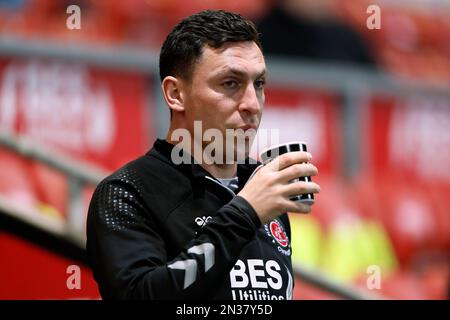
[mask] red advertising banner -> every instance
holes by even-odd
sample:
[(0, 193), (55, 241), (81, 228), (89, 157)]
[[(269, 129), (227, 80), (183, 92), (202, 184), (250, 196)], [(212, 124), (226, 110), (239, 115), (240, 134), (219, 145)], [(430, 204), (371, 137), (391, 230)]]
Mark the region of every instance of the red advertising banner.
[(118, 168), (126, 162), (140, 155), (150, 147), (149, 140), (152, 131), (148, 104), (152, 101), (149, 96), (148, 80), (144, 75), (93, 68), (79, 63), (67, 63), (56, 61), (27, 59), (19, 60), (14, 59), (0, 62), (0, 130), (26, 137), (37, 143), (72, 156), (77, 159), (88, 161), (104, 168), (112, 170)]
[[(131, 73), (94, 68), (78, 63), (68, 63), (52, 60), (20, 59), (0, 60), (0, 130), (16, 136), (25, 137), (38, 145), (69, 156), (76, 160), (89, 162), (108, 171), (113, 171), (133, 159), (141, 155), (150, 148), (151, 136), (153, 131), (151, 125), (151, 104), (153, 100), (149, 95), (149, 79), (143, 74)], [(27, 160), (7, 150), (0, 150), (0, 194), (20, 206), (30, 208), (38, 208), (48, 213), (57, 210), (56, 215), (66, 214), (67, 208), (68, 190), (66, 176), (39, 163)], [(85, 199), (91, 199), (88, 194)]]
[(381, 97), (374, 97), (370, 104), (367, 116), (366, 134), (361, 135), (366, 139), (361, 144), (366, 147), (366, 168), (372, 171), (375, 175), (380, 176), (386, 175), (411, 181), (419, 181), (444, 186), (450, 186), (450, 99), (436, 96), (427, 96), (418, 95), (405, 98)]

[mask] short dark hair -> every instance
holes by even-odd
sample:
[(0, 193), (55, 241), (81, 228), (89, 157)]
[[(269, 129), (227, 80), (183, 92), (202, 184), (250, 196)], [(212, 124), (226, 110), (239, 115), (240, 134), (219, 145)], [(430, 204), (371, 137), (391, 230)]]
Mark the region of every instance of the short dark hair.
[(191, 75), (192, 68), (196, 61), (201, 55), (205, 44), (214, 48), (219, 48), (228, 42), (254, 41), (262, 51), (259, 35), (253, 22), (237, 14), (220, 10), (205, 10), (187, 17), (177, 24), (167, 37), (161, 49), (159, 64), (160, 77), (161, 81), (167, 76), (179, 76), (188, 80)]

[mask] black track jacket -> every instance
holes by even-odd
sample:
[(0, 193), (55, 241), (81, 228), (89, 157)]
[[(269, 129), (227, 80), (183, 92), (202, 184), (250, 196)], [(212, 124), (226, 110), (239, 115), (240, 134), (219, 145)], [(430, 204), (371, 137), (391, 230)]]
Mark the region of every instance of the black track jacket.
[[(97, 187), (90, 204), (87, 225), (87, 247), (88, 259), (103, 299), (191, 299), (250, 300), (291, 299), (293, 284), (289, 222), (286, 214), (263, 226), (251, 205), (244, 199), (236, 195), (212, 176), (198, 164), (174, 164), (171, 160), (172, 144), (158, 139), (147, 154), (127, 164), (102, 181)], [(239, 192), (247, 181), (257, 165), (239, 164), (237, 172), (239, 180)]]

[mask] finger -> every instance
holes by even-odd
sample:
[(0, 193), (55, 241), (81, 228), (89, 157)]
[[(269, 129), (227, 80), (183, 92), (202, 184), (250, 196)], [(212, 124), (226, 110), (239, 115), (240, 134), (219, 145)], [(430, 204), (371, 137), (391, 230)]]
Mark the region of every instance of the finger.
[(286, 185), (282, 187), (282, 193), (285, 197), (289, 197), (304, 194), (315, 193), (319, 193), (320, 191), (320, 187), (317, 183), (313, 182), (297, 181), (298, 182), (293, 182)]
[(284, 212), (299, 213), (310, 213), (312, 208), (311, 205), (306, 204), (301, 202), (288, 200), (287, 201), (286, 205), (285, 203), (286, 211)]
[(312, 158), (311, 154), (307, 152), (297, 151), (299, 152), (291, 152), (283, 154), (277, 157), (266, 165), (266, 167), (270, 168), (274, 171), (278, 171), (297, 163), (309, 162)]
[(312, 164), (308, 163), (305, 163), (301, 164), (295, 164), (288, 167), (280, 171), (279, 176), (279, 181), (288, 181), (301, 177), (312, 176), (316, 176), (318, 173), (318, 169)]

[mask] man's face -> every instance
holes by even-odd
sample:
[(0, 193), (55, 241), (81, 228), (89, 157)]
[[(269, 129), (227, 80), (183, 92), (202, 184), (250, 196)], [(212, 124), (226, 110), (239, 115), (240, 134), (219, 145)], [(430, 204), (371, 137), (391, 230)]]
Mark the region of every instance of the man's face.
[[(265, 98), (264, 89), (266, 68), (263, 54), (257, 45), (251, 41), (244, 42), (230, 42), (217, 49), (205, 46), (202, 55), (194, 65), (190, 80), (187, 84), (184, 98), (185, 116), (191, 133), (193, 133), (194, 121), (202, 121), (202, 131), (213, 128), (220, 130), (225, 140), (227, 129), (240, 129), (247, 130), (252, 129), (256, 131), (259, 126)], [(248, 139), (245, 146), (247, 155), (250, 147)], [(203, 147), (209, 142), (204, 142)]]

